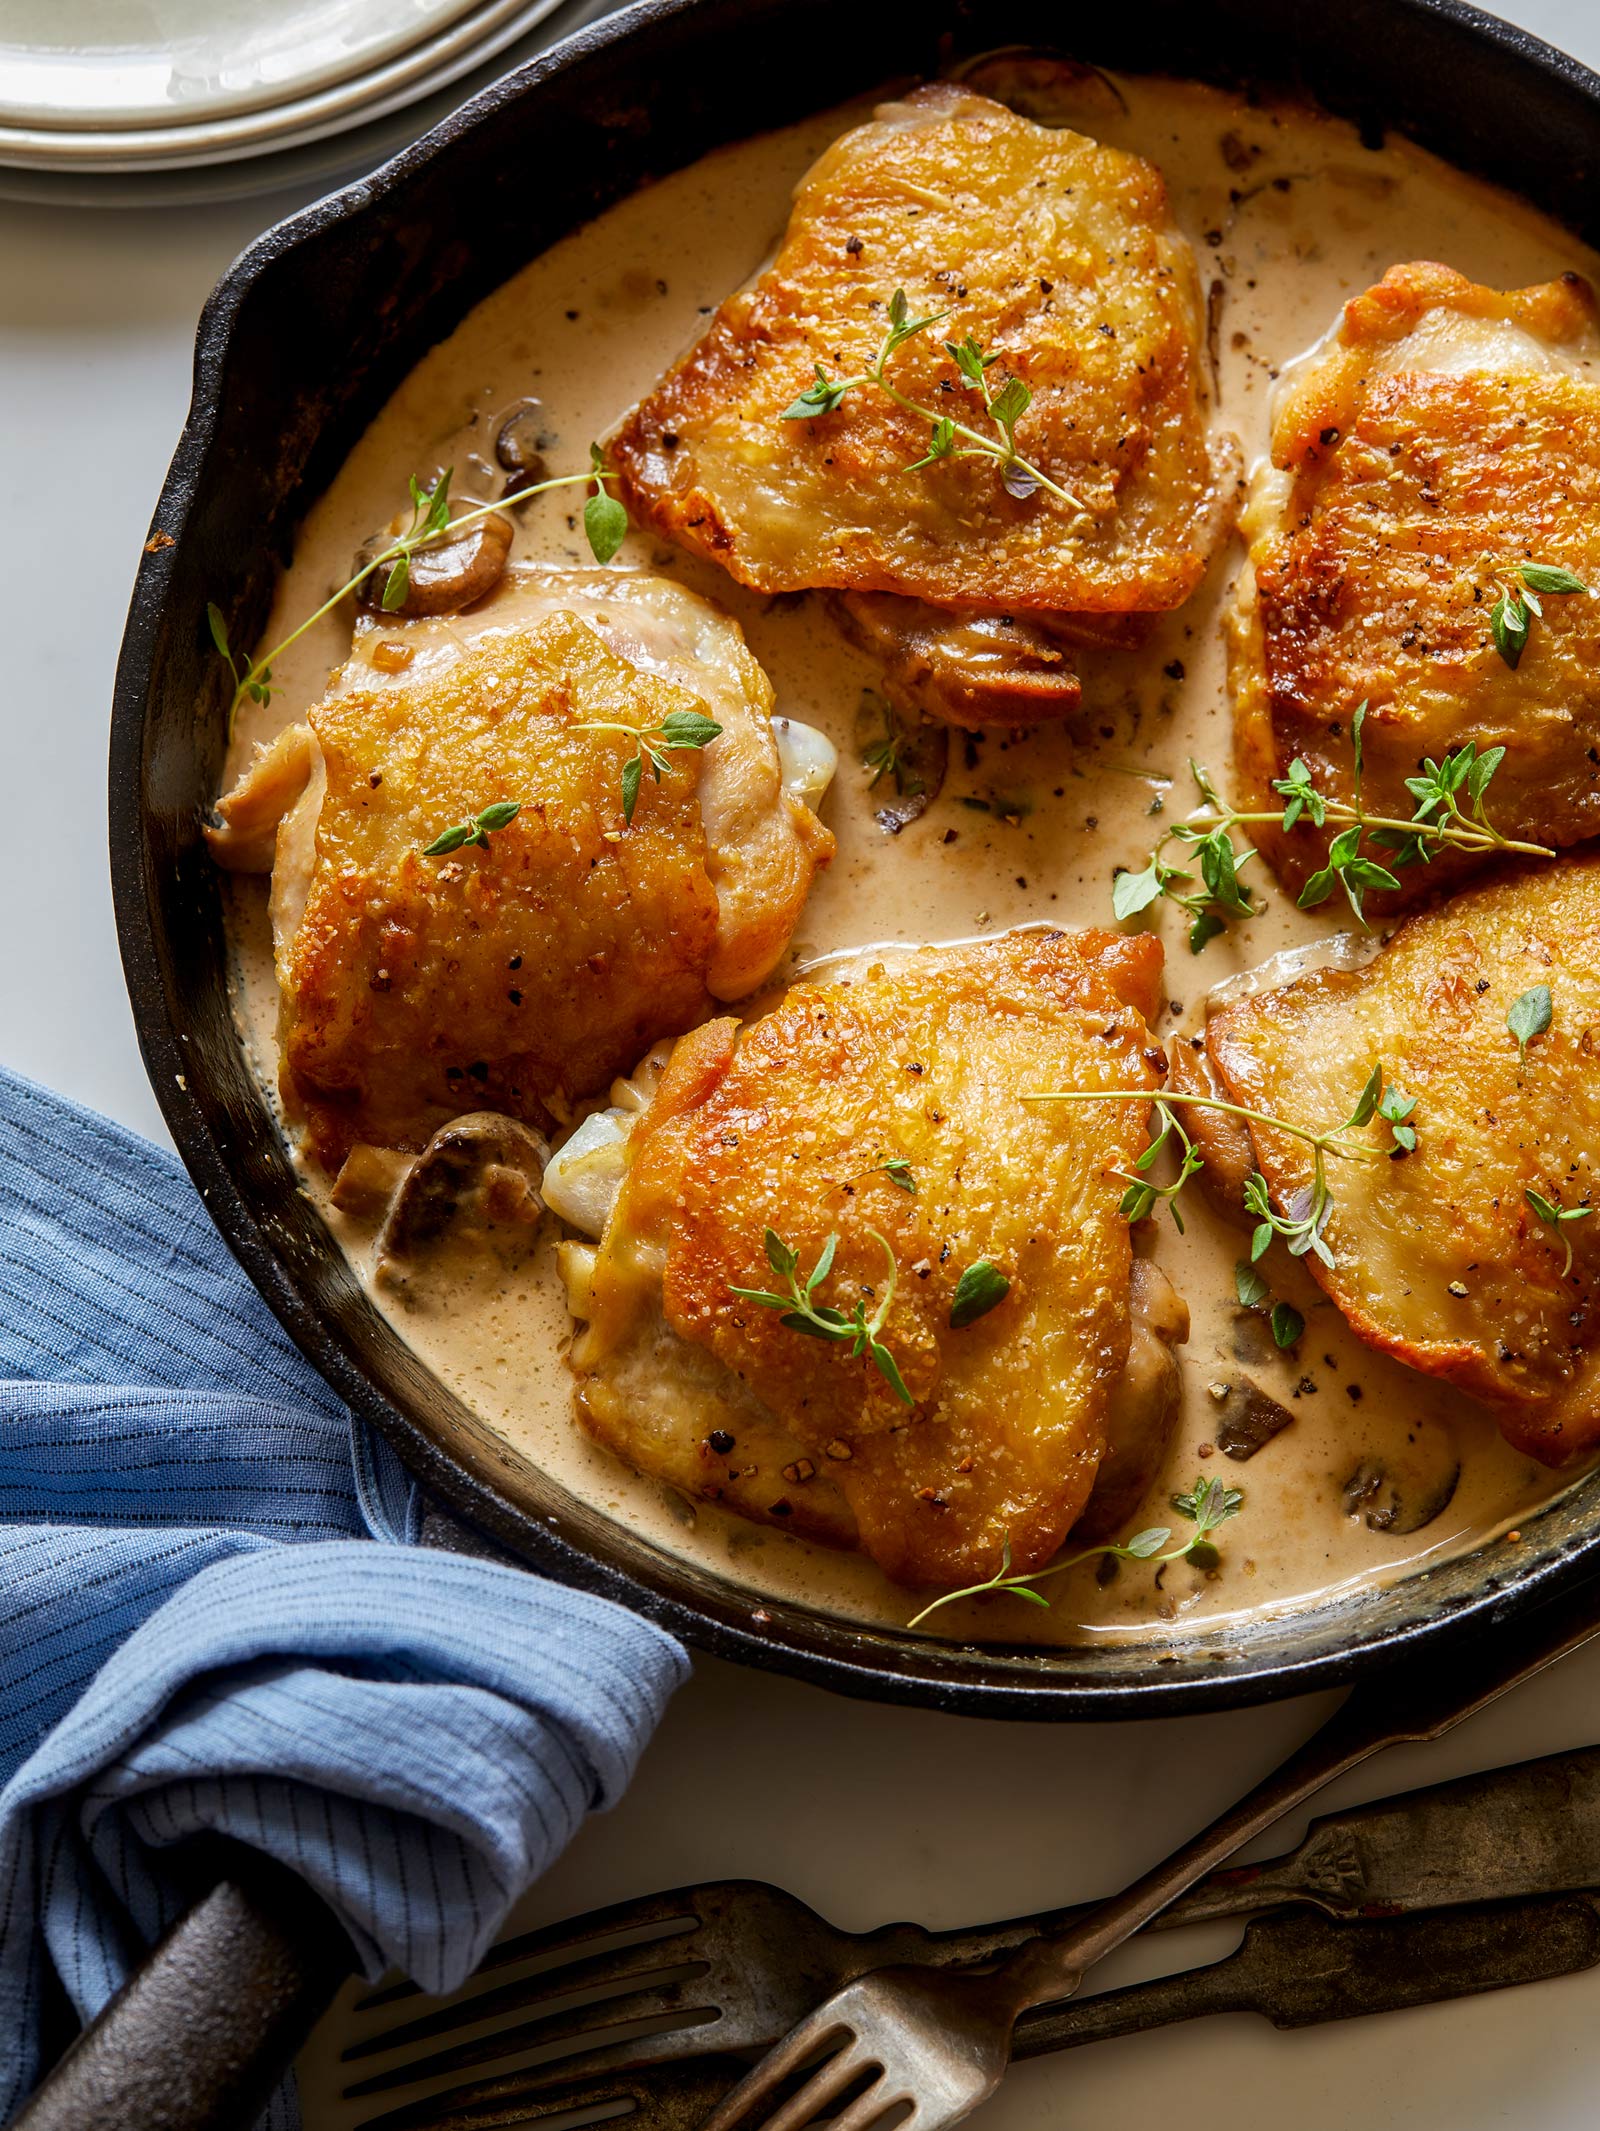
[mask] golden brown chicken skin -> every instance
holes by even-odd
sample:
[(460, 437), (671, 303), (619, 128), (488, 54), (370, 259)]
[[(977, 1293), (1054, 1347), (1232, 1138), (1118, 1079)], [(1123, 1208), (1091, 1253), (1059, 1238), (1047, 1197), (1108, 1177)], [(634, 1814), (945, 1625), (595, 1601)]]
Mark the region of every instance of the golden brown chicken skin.
[[(1305, 1261), (1363, 1340), (1414, 1368), (1449, 1381), (1492, 1407), (1508, 1440), (1551, 1466), (1586, 1456), (1600, 1441), (1600, 1219), (1577, 1217), (1552, 1234), (1525, 1197), (1530, 1187), (1554, 1207), (1595, 1204), (1600, 1169), (1600, 855), (1585, 854), (1511, 873), (1407, 922), (1365, 968), (1324, 968), (1211, 1013), (1205, 1048), (1222, 1093), (1237, 1103), (1322, 1131), (1348, 1117), (1375, 1065), (1415, 1099), (1416, 1151), (1399, 1159), (1328, 1163), (1335, 1203), (1324, 1233), (1336, 1265)], [(1278, 1131), (1249, 1126), (1250, 1152), (1282, 1209), (1311, 1186), (1310, 1150)], [(1522, 1056), (1506, 1017), (1522, 993), (1548, 986), (1553, 1018)], [(1381, 1150), (1390, 1138), (1380, 1120), (1355, 1137)]]
[[(614, 434), (609, 447), (633, 513), (658, 532), (718, 562), (740, 582), (769, 593), (826, 588), (853, 595), (895, 595), (956, 611), (957, 632), (982, 608), (992, 614), (1118, 616), (1173, 608), (1196, 588), (1217, 532), (1216, 484), (1206, 429), (1198, 290), (1189, 252), (1170, 227), (1164, 184), (1154, 166), (1064, 128), (1043, 128), (970, 89), (940, 83), (916, 90), (836, 141), (801, 182), (787, 233), (773, 265), (722, 305), (703, 336)], [(891, 382), (908, 399), (988, 433), (979, 396), (965, 389), (944, 345), (973, 334), (996, 359), (989, 379), (1020, 378), (1034, 394), (1016, 429), (1018, 450), (1068, 494), (1010, 495), (994, 458), (950, 456), (913, 471), (928, 447), (930, 423), (871, 386), (852, 391), (838, 409), (809, 422), (783, 418), (821, 366), (834, 378), (856, 377), (878, 356), (895, 290), (904, 289), (914, 315), (945, 314), (893, 356)], [(1073, 709), (1080, 693), (1075, 667), (1055, 650), (1019, 696), (1006, 675), (986, 702), (983, 672), (955, 699), (960, 723), (1027, 722)], [(948, 717), (952, 698), (943, 686), (900, 702)]]
[[(459, 642), (437, 622), (366, 633), (328, 698), (277, 743), (222, 805), (212, 846), (226, 863), (258, 865), (267, 814), (288, 808), (275, 839), (273, 898), (284, 1104), (320, 1162), (335, 1168), (355, 1144), (417, 1150), (452, 1116), (489, 1110), (544, 1126), (632, 1062), (654, 1038), (691, 1026), (718, 996), (738, 996), (764, 978), (785, 945), (814, 871), (833, 843), (811, 812), (784, 792), (768, 719), (771, 691), (731, 622), (678, 588), (619, 577), (599, 590), (566, 582), (560, 595), (601, 601), (592, 628), (540, 581), (506, 623)], [(656, 729), (673, 711), (704, 711), (703, 699), (641, 663), (647, 655), (684, 673), (702, 672), (724, 731), (706, 750), (672, 752), (660, 781), (645, 773), (631, 824), (624, 817), (622, 773), (633, 735), (590, 725)], [(520, 810), (481, 844), (426, 856), (441, 831), (509, 800)], [(639, 649), (632, 660), (601, 639), (600, 626)], [(690, 661), (680, 641), (685, 628), (711, 666)]]
[[(745, 1026), (717, 1020), (679, 1041), (654, 1101), (634, 1130), (624, 1181), (576, 1303), (588, 1322), (572, 1353), (584, 1425), (636, 1466), (808, 1538), (860, 1546), (895, 1580), (956, 1585), (994, 1572), (1008, 1538), (1018, 1570), (1047, 1562), (1088, 1501), (1131, 1339), (1131, 1249), (1117, 1172), (1143, 1149), (1147, 1102), (1040, 1106), (1023, 1098), (1042, 1087), (1157, 1087), (1165, 1062), (1148, 1029), (1160, 1003), (1161, 950), (1151, 938), (1031, 932), (962, 947), (895, 951), (855, 973), (794, 985), (768, 1015)], [(893, 1264), (893, 1297), (881, 1330), (912, 1401), (904, 1404), (868, 1356), (799, 1332), (734, 1290), (776, 1285), (763, 1238), (770, 1228), (794, 1251), (805, 1276), (834, 1235), (837, 1254), (814, 1299), (845, 1311), (879, 1308)], [(988, 1314), (953, 1328), (952, 1304), (962, 1273), (985, 1259), (1010, 1285)], [(905, 1162), (914, 1192), (884, 1169)]]
[[(1268, 465), (1256, 474), (1246, 515), (1251, 565), (1243, 575), (1231, 649), (1238, 766), (1249, 805), (1282, 806), (1269, 787), (1300, 756), (1322, 793), (1347, 803), (1354, 797), (1353, 713), (1365, 701), (1363, 800), (1369, 813), (1409, 820), (1415, 806), (1404, 779), (1466, 744), (1507, 750), (1488, 795), (1488, 813), (1502, 834), (1560, 848), (1600, 830), (1600, 600), (1547, 593), (1515, 669), (1495, 649), (1489, 618), (1500, 588), (1523, 562), (1557, 566), (1600, 586), (1600, 323), (1589, 287), (1575, 277), (1504, 294), (1475, 284), (1442, 265), (1400, 265), (1348, 305), (1336, 330), (1279, 388)], [(1290, 834), (1265, 829), (1259, 843), (1285, 884), (1297, 891), (1324, 862), (1328, 837), (1305, 823)], [(1439, 891), (1482, 860), (1449, 854), (1402, 870), (1390, 908)]]

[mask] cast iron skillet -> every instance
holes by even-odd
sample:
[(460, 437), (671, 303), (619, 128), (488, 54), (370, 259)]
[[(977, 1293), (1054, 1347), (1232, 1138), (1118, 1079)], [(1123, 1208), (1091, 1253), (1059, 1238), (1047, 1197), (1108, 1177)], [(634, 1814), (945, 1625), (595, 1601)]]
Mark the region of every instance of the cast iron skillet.
[(1338, 8), (1294, 9), (1272, 0), (1152, 0), (1122, 10), (1070, 0), (750, 0), (645, 0), (494, 85), (383, 170), (271, 230), (226, 274), (199, 324), (195, 397), (139, 572), (118, 674), (111, 743), (111, 858), (124, 962), (146, 1064), (177, 1144), (226, 1239), (295, 1340), (346, 1401), (381, 1429), (428, 1485), (538, 1569), (634, 1605), (702, 1648), (857, 1694), (969, 1713), (1037, 1719), (1117, 1718), (1236, 1704), (1352, 1679), (1384, 1659), (1485, 1625), (1600, 1560), (1600, 1477), (1525, 1522), (1515, 1553), (1503, 1547), (1296, 1616), (1145, 1644), (1057, 1653), (958, 1646), (855, 1625), (747, 1593), (655, 1549), (545, 1480), (430, 1376), (368, 1302), (304, 1196), (229, 1022), (219, 888), (198, 829), (220, 775), (227, 687), (205, 629), (206, 600), (221, 603), (235, 644), (255, 642), (299, 519), (408, 369), (479, 299), (552, 242), (634, 187), (725, 141), (1003, 42), (1032, 41), (1114, 67), (1302, 89), (1356, 121), (1368, 141), (1396, 125), (1456, 163), (1496, 179), (1600, 242), (1600, 80), (1568, 58), (1455, 0), (1347, 0)]

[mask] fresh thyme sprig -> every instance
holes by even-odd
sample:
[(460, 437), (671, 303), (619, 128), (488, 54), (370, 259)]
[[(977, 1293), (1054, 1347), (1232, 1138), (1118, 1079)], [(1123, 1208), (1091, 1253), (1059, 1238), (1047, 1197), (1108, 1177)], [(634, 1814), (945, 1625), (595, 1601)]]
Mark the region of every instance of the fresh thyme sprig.
[(890, 1244), (876, 1229), (867, 1231), (882, 1246), (888, 1265), (888, 1278), (876, 1308), (868, 1318), (865, 1297), (859, 1298), (849, 1316), (834, 1306), (814, 1302), (815, 1291), (832, 1271), (839, 1240), (837, 1232), (829, 1234), (812, 1269), (802, 1280), (797, 1252), (769, 1227), (764, 1234), (765, 1254), (774, 1276), (788, 1284), (783, 1292), (732, 1286), (729, 1291), (762, 1307), (781, 1311), (781, 1325), (803, 1335), (849, 1344), (852, 1358), (868, 1355), (897, 1398), (907, 1406), (914, 1404), (892, 1353), (880, 1338), (894, 1299), (899, 1271)]
[(616, 732), (632, 735), (636, 742), (635, 751), (624, 764), (621, 781), (625, 824), (631, 826), (647, 760), (658, 785), (664, 772), (670, 767), (666, 757), (672, 751), (701, 751), (722, 733), (721, 725), (703, 713), (694, 711), (672, 711), (657, 726), (640, 727), (617, 721), (581, 721), (572, 729)]
[(1155, 1565), (1198, 1556), (1198, 1565), (1213, 1567), (1220, 1558), (1208, 1535), (1240, 1510), (1244, 1501), (1243, 1491), (1229, 1488), (1218, 1478), (1198, 1478), (1191, 1492), (1171, 1497), (1172, 1506), (1195, 1527), (1183, 1544), (1163, 1552), (1173, 1535), (1170, 1526), (1148, 1527), (1126, 1542), (1095, 1546), (1042, 1570), (1016, 1576), (1011, 1575), (1012, 1550), (1008, 1536), (1003, 1545), (1001, 1567), (994, 1577), (980, 1584), (944, 1594), (922, 1609), (907, 1625), (916, 1629), (942, 1607), (993, 1591), (1004, 1591), (1048, 1610), (1051, 1601), (1033, 1586), (1097, 1558), (1148, 1562)]
[(916, 1182), (909, 1160), (904, 1157), (891, 1157), (850, 1173), (831, 1189), (841, 1191), (870, 1176), (882, 1174), (895, 1186), (914, 1198), (918, 1195)]
[(521, 810), (521, 801), (503, 801), (488, 805), (472, 817), (445, 829), (431, 842), (421, 849), (424, 857), (444, 856), (468, 846), (487, 847), (490, 835), (508, 826)]
[[(1220, 793), (1204, 765), (1189, 762), (1203, 805), (1164, 834), (1141, 871), (1121, 871), (1113, 881), (1112, 904), (1116, 918), (1126, 920), (1163, 898), (1190, 912), (1189, 946), (1196, 954), (1234, 918), (1255, 915), (1258, 907), (1238, 876), (1256, 851), (1235, 844), (1235, 829), (1268, 824), (1289, 833), (1304, 819), (1315, 827), (1342, 824), (1329, 846), (1327, 864), (1309, 877), (1298, 897), (1299, 908), (1316, 908), (1340, 887), (1356, 919), (1365, 927), (1364, 899), (1367, 892), (1399, 889), (1395, 868), (1430, 860), (1441, 848), (1555, 857), (1552, 848), (1503, 836), (1488, 817), (1484, 798), (1507, 750), (1498, 746), (1480, 753), (1471, 741), (1438, 762), (1426, 759), (1422, 774), (1404, 780), (1417, 806), (1410, 820), (1367, 813), (1360, 793), (1363, 764), (1362, 732), (1368, 707), (1363, 702), (1352, 719), (1355, 774), (1353, 803), (1332, 800), (1315, 788), (1308, 765), (1298, 756), (1272, 788), (1285, 799), (1281, 812), (1238, 809)], [(1163, 854), (1174, 841), (1191, 848), (1199, 867), (1199, 885), (1192, 869), (1170, 863)]]
[(1595, 1210), (1593, 1206), (1585, 1204), (1568, 1208), (1530, 1186), (1525, 1188), (1524, 1198), (1548, 1234), (1551, 1241), (1564, 1247), (1564, 1260), (1561, 1277), (1565, 1279), (1571, 1270), (1573, 1257), (1572, 1241), (1565, 1233), (1566, 1225), (1590, 1216)]
[(425, 491), (414, 476), (408, 481), (412, 515), (405, 531), (386, 544), (301, 623), (268, 652), (241, 665), (230, 646), (224, 617), (214, 601), (207, 604), (207, 618), (213, 644), (234, 675), (235, 687), (227, 715), (230, 739), (238, 706), (245, 697), (261, 705), (271, 700), (273, 664), (339, 603), (380, 570), (388, 570), (380, 602), (384, 611), (394, 612), (403, 606), (410, 586), (411, 556), (490, 516), (517, 508), (538, 494), (577, 485), (594, 487), (584, 511), (585, 532), (596, 561), (607, 564), (614, 556), (628, 527), (626, 510), (605, 485), (618, 477), (606, 467), (598, 448), (591, 445), (591, 466), (586, 473), (551, 478), (450, 517), (449, 489), (454, 469), (441, 472), (432, 489)]
[[(1251, 1262), (1260, 1259), (1275, 1235), (1283, 1238), (1292, 1256), (1316, 1255), (1331, 1268), (1336, 1262), (1323, 1234), (1336, 1201), (1326, 1173), (1329, 1159), (1367, 1162), (1409, 1154), (1416, 1146), (1416, 1129), (1408, 1122), (1417, 1101), (1396, 1083), (1386, 1083), (1382, 1064), (1374, 1067), (1350, 1116), (1325, 1133), (1224, 1099), (1195, 1092), (1168, 1091), (1153, 1097), (1148, 1089), (1033, 1091), (1022, 1096), (1023, 1101), (1061, 1102), (1152, 1101), (1156, 1132), (1147, 1156), (1151, 1161), (1177, 1122), (1171, 1113), (1180, 1105), (1212, 1110), (1285, 1134), (1312, 1148), (1314, 1179), (1281, 1210), (1274, 1208), (1268, 1183), (1259, 1171), (1253, 1172), (1244, 1188), (1244, 1207), (1259, 1218), (1252, 1237)], [(1177, 1220), (1176, 1194), (1205, 1163), (1185, 1134), (1180, 1134), (1182, 1150), (1178, 1182), (1161, 1191), (1136, 1175), (1118, 1208), (1131, 1220), (1144, 1219), (1164, 1197)], [(1391, 1127), (1388, 1149), (1350, 1140), (1345, 1136), (1368, 1125), (1377, 1116)]]
[(904, 755), (912, 737), (890, 701), (867, 690), (863, 692), (864, 700), (870, 699), (882, 717), (883, 737), (863, 747), (861, 754), (863, 767), (872, 771), (867, 788), (873, 791), (886, 776), (892, 776), (897, 794), (904, 796), (919, 796), (925, 789), (925, 784), (905, 760)]
[(1084, 502), (1017, 451), (1016, 424), (1032, 402), (1032, 390), (1019, 376), (1009, 376), (999, 390), (991, 392), (988, 373), (998, 356), (986, 353), (970, 332), (961, 343), (944, 342), (945, 350), (957, 370), (963, 389), (977, 395), (996, 434), (989, 435), (904, 395), (888, 380), (888, 365), (901, 346), (948, 318), (948, 311), (912, 318), (904, 288), (896, 290), (888, 308), (889, 327), (875, 360), (858, 376), (831, 378), (820, 363), (814, 363), (815, 379), (783, 412), (783, 420), (812, 420), (835, 412), (849, 393), (872, 384), (900, 407), (930, 424), (928, 450), (905, 470), (916, 471), (945, 458), (988, 458), (998, 463), (1007, 493), (1024, 501), (1041, 488), (1080, 511)]
[[(1155, 1101), (1152, 1135), (1143, 1153), (1134, 1161), (1132, 1177), (1123, 1171), (1112, 1172), (1128, 1184), (1117, 1209), (1132, 1223), (1149, 1217), (1158, 1202), (1165, 1202), (1179, 1234), (1186, 1232), (1178, 1202), (1181, 1192), (1192, 1176), (1204, 1167), (1204, 1161), (1177, 1117), (1162, 1098)], [(1170, 1139), (1179, 1157), (1179, 1170), (1173, 1181), (1162, 1187), (1150, 1182), (1147, 1173)]]
[(1496, 597), (1488, 618), (1493, 645), (1506, 665), (1515, 670), (1526, 647), (1531, 629), (1530, 615), (1544, 618), (1540, 595), (1585, 595), (1591, 589), (1572, 572), (1555, 565), (1527, 563), (1497, 569), (1495, 580)]

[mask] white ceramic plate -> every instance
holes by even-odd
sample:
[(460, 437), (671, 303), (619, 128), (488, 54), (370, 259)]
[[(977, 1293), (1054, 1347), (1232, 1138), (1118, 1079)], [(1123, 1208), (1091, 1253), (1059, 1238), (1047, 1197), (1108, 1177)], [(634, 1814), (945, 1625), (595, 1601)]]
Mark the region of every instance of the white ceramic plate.
[(191, 124), (257, 109), (314, 91), (379, 66), (472, 10), (477, 0), (141, 0), (6, 0), (0, 11), (0, 124), (38, 128), (123, 128)]
[(512, 49), (474, 56), (472, 67), (443, 87), (423, 88), (382, 119), (367, 115), (351, 130), (323, 134), (299, 146), (208, 165), (156, 167), (124, 174), (97, 170), (8, 168), (0, 162), (0, 199), (47, 207), (143, 209), (157, 207), (183, 207), (277, 193), (285, 195), (285, 212), (322, 192), (367, 175), (494, 80), (618, 5), (620, 0), (546, 0), (559, 10), (547, 20), (540, 9), (535, 26), (524, 22)]
[[(0, 105), (0, 165), (44, 171), (132, 171), (189, 167), (286, 149), (374, 119), (441, 88), (493, 56), (551, 12), (559, 0), (463, 0), (447, 0), (454, 20), (381, 63), (304, 95), (292, 84), (278, 101), (221, 117), (204, 116), (192, 122), (120, 127), (27, 126), (5, 123)], [(294, 0), (295, 11), (311, 5), (330, 13), (338, 0)], [(230, 0), (234, 7), (271, 10), (273, 0)], [(366, 15), (371, 0), (344, 0), (351, 15)], [(18, 0), (5, 0), (0, 12), (10, 24), (9, 10)], [(0, 79), (8, 56), (0, 40)], [(29, 7), (46, 5), (48, 0), (22, 0)]]

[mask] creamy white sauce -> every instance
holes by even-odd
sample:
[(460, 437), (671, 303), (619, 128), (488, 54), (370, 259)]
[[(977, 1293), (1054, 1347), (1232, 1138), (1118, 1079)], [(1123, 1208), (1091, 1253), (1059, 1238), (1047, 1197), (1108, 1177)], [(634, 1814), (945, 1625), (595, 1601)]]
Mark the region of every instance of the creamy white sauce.
[[(1246, 1492), (1218, 1570), (1126, 1568), (1102, 1586), (1090, 1566), (1059, 1580), (1051, 1615), (1005, 1599), (947, 1611), (945, 1633), (1043, 1641), (1183, 1631), (1401, 1573), (1508, 1527), (1564, 1484), (1504, 1445), (1487, 1414), (1360, 1346), (1320, 1290), (1276, 1251), (1266, 1267), (1275, 1292), (1305, 1312), (1306, 1334), (1288, 1357), (1234, 1310), (1233, 1275), (1245, 1238), (1189, 1192), (1185, 1238), (1163, 1217), (1137, 1234), (1186, 1296), (1194, 1321), (1172, 1454), (1140, 1522), (1178, 1523), (1165, 1498), (1209, 1472)], [(634, 533), (623, 558), (671, 574), (731, 609), (776, 686), (778, 712), (822, 728), (840, 748), (840, 772), (824, 810), (840, 848), (805, 909), (788, 967), (881, 939), (949, 939), (1026, 923), (1109, 923), (1112, 866), (1140, 862), (1157, 832), (1194, 802), (1185, 759), (1203, 758), (1226, 787), (1232, 750), (1219, 616), (1241, 552), (1230, 544), (1199, 593), (1136, 654), (1101, 655), (1089, 672), (1088, 709), (1071, 728), (953, 745), (942, 798), (896, 838), (877, 827), (852, 736), (860, 690), (875, 674), (810, 601), (768, 604), (707, 566)], [(460, 488), (491, 492), (492, 417), (525, 394), (545, 403), (551, 473), (580, 469), (597, 439), (775, 246), (795, 179), (861, 109), (852, 108), (720, 152), (622, 203), (518, 274), (416, 367), (308, 519), (263, 642), (273, 643), (346, 578), (356, 549), (404, 495), (407, 476), (454, 465)], [(1126, 113), (1084, 127), (1158, 162), (1213, 299), (1221, 424), (1260, 454), (1274, 378), (1328, 328), (1341, 302), (1405, 258), (1437, 258), (1490, 285), (1521, 286), (1596, 262), (1532, 210), (1398, 142), (1368, 152), (1346, 125), (1295, 109), (1251, 109), (1217, 91), (1128, 79)], [(630, 1473), (576, 1431), (562, 1355), (571, 1337), (550, 1240), (519, 1275), (374, 1289), (376, 1299), (424, 1361), (529, 1461), (651, 1542), (726, 1574), (749, 1589), (883, 1622), (904, 1621), (917, 1606), (866, 1563), (750, 1526)], [(1199, 1024), (1206, 988), (1329, 933), (1327, 912), (1303, 916), (1274, 891), (1265, 913), (1191, 959), (1178, 924), (1163, 924), (1169, 959), (1163, 1036)], [(275, 700), (242, 713), (228, 773), (315, 700), (350, 643), (348, 611), (323, 622), (277, 663)], [(275, 1081), (275, 1012), (263, 888), (232, 885), (238, 1022), (263, 1081)], [(1408, 1474), (1412, 1491), (1459, 1459), (1462, 1473), (1449, 1507), (1413, 1535), (1374, 1530), (1342, 1505), (1343, 1485), (1365, 1462)], [(1247, 1464), (1212, 1452), (1242, 1341), (1254, 1380), (1294, 1418)], [(515, 556), (588, 563), (570, 491), (518, 511)], [(373, 1231), (330, 1208), (321, 1177), (305, 1184), (359, 1266)]]

